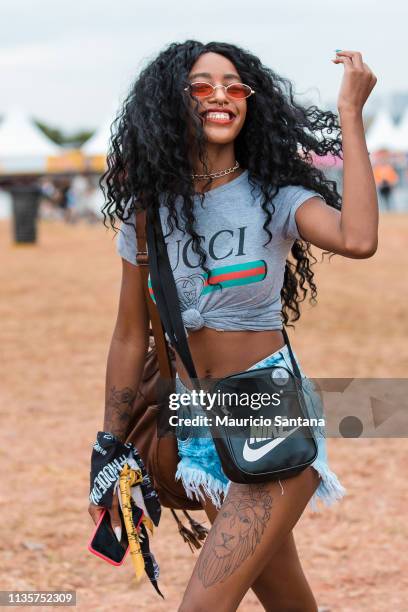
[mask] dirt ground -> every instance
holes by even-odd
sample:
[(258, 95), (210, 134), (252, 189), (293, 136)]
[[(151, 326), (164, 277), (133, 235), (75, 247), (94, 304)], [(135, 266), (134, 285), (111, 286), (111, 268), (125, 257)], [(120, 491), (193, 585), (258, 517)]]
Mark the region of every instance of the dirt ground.
[[(118, 569), (89, 554), (87, 547), (93, 524), (87, 512), (89, 484), (89, 458), (97, 430), (102, 429), (105, 367), (109, 342), (115, 320), (122, 262), (116, 254), (113, 233), (100, 225), (65, 225), (60, 222), (40, 221), (37, 246), (14, 246), (8, 220), (0, 222), (1, 328), (1, 458), (3, 482), (0, 492), (2, 535), (0, 542), (1, 566), (0, 589), (76, 589), (78, 609), (155, 611), (176, 610), (194, 563), (194, 556), (181, 540), (167, 509), (151, 543), (161, 568), (160, 585), (167, 599), (163, 603), (146, 580), (134, 585), (130, 559)], [(334, 439), (328, 440), (330, 463), (349, 493), (342, 502), (316, 515), (307, 509), (294, 531), (304, 569), (319, 603), (333, 612), (407, 611), (408, 592), (407, 541), (407, 439)], [(289, 335), (306, 372), (311, 376), (407, 377), (408, 356), (408, 320), (406, 308), (408, 255), (408, 214), (382, 215), (379, 248), (374, 257), (363, 261), (336, 257), (314, 266), (318, 288), (318, 306), (304, 305), (301, 321)], [(239, 610), (250, 612), (262, 609), (252, 594), (248, 594)]]

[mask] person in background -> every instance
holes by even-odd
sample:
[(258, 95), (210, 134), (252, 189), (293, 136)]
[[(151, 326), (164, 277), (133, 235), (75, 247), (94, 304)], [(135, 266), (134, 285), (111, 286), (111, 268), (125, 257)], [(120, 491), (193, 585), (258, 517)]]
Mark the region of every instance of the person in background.
[(63, 213), (59, 205), (58, 206), (59, 193), (53, 181), (47, 177), (45, 177), (40, 180), (40, 185), (41, 195), (39, 211), (39, 218), (47, 220), (61, 220), (63, 217)]
[(93, 187), (88, 177), (79, 173), (78, 175), (74, 176), (71, 182), (70, 187), (67, 193), (67, 219), (70, 223), (74, 223), (82, 219), (87, 221), (89, 223), (95, 223), (99, 221), (99, 219), (95, 212), (93, 205)]
[(392, 194), (395, 187), (399, 181), (398, 175), (393, 166), (389, 163), (381, 163), (373, 167), (373, 171), (377, 189), (380, 195), (382, 203), (387, 211), (391, 210), (393, 206)]

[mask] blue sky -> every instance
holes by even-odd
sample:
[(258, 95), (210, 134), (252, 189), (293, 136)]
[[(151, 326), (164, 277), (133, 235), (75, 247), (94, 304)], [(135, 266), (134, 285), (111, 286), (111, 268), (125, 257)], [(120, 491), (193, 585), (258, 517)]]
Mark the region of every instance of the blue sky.
[(408, 90), (408, 79), (405, 67), (407, 53), (403, 46), (408, 20), (408, 3), (396, 0), (374, 4), (373, 0), (343, 0), (339, 2), (290, 0), (286, 2), (271, 0), (208, 0), (194, 3), (190, 0), (139, 0), (74, 0), (62, 3), (49, 0), (1, 0), (0, 9), (1, 36), (0, 41), (0, 115), (16, 105), (43, 120), (70, 130), (84, 127), (95, 128), (114, 112), (140, 68), (169, 42), (195, 38), (204, 41), (221, 40), (238, 44), (258, 55), (264, 63), (293, 81), (297, 92), (312, 101), (324, 105), (335, 102), (344, 67), (330, 62), (336, 48), (359, 50), (379, 79), (372, 98), (383, 98), (395, 91)]

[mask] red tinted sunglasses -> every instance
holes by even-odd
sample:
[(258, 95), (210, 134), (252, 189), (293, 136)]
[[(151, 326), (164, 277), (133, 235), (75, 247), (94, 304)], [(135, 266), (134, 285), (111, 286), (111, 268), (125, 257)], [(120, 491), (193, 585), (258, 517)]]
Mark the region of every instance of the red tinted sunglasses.
[(222, 85), (217, 85), (215, 86), (207, 82), (198, 82), (200, 81), (189, 84), (183, 91), (189, 91), (193, 97), (204, 98), (211, 96), (215, 92), (216, 88), (223, 88), (228, 96), (234, 99), (244, 99), (256, 93), (250, 86), (239, 82), (230, 84), (226, 86)]

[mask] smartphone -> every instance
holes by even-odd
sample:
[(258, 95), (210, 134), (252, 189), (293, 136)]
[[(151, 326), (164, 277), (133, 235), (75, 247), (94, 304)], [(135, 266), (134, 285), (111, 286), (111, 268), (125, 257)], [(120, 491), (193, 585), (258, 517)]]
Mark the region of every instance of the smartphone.
[(109, 511), (105, 508), (102, 512), (97, 524), (88, 543), (88, 550), (92, 553), (103, 559), (109, 563), (118, 566), (122, 564), (129, 550), (129, 544), (125, 525), (122, 512), (119, 510), (122, 526), (121, 542), (119, 542), (112, 528)]

